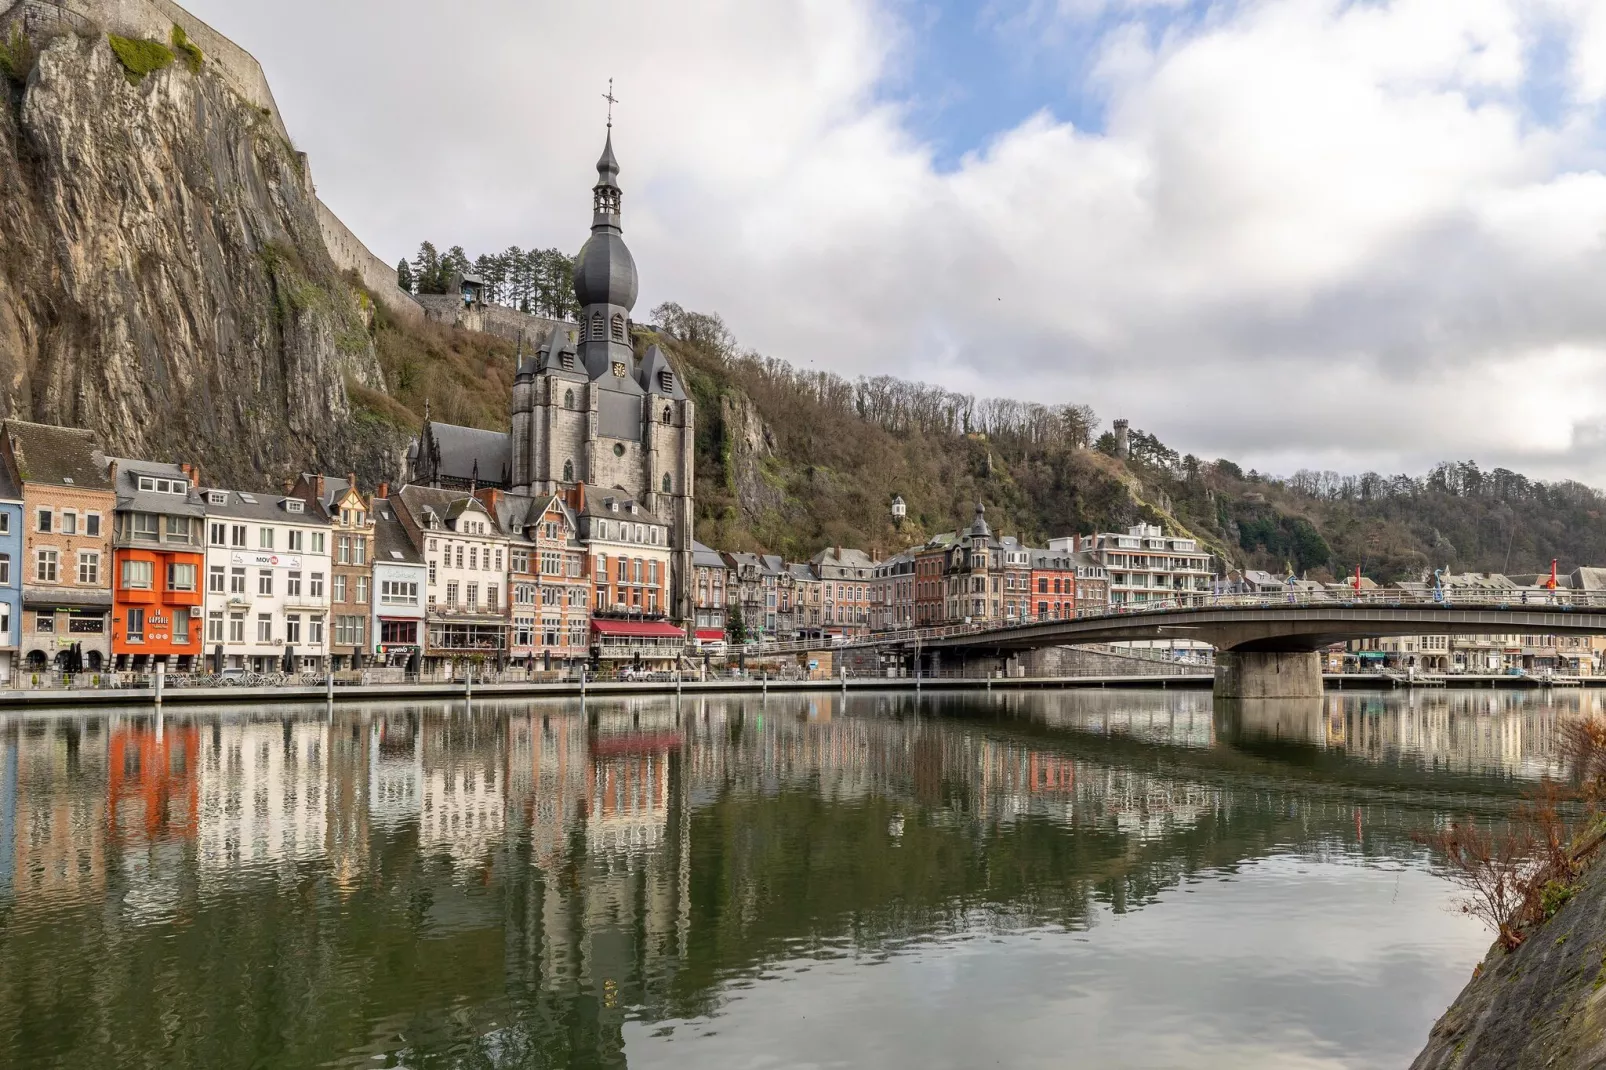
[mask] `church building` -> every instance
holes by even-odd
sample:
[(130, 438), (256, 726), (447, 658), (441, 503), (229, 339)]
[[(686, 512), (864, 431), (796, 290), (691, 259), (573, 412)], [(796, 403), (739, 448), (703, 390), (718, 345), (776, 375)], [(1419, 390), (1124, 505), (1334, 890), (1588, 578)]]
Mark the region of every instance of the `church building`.
[(426, 415), (421, 434), (408, 451), (408, 482), (446, 488), (496, 488), (534, 497), (571, 494), (582, 485), (598, 493), (617, 491), (667, 528), (671, 555), (670, 616), (682, 620), (691, 618), (689, 579), (692, 573), (694, 406), (666, 355), (655, 343), (639, 359), (633, 350), (630, 314), (638, 295), (638, 272), (621, 232), (621, 192), (610, 130), (597, 169), (591, 235), (580, 252), (573, 279), (580, 312), (578, 324), (560, 324), (517, 371), (511, 402), (511, 434), (436, 423)]

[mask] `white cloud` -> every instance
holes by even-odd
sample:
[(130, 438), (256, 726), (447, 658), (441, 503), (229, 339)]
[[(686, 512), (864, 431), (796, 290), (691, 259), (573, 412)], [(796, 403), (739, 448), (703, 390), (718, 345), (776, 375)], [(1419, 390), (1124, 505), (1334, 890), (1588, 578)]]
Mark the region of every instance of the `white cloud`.
[[(1051, 40), (1044, 19), (1102, 20), (1095, 66), (1065, 72), (1108, 105), (1102, 130), (1078, 130), (1043, 110), (944, 171), (882, 92), (892, 74), (909, 86), (902, 12), (848, 0), (611, 5), (478, 5), (445, 14), (425, 2), (325, 4), (288, 0), (269, 9), (196, 0), (196, 12), (259, 54), (326, 199), (378, 252), (395, 259), (426, 237), (483, 251), (513, 243), (577, 247), (584, 235), (607, 76), (616, 77), (626, 232), (644, 276), (640, 315), (663, 298), (722, 313), (745, 342), (801, 365), (926, 377), (963, 389), (1093, 403), (1106, 416), (1125, 415), (1180, 448), (1282, 470), (1302, 464), (1397, 469), (1457, 456), (1605, 483), (1606, 293), (1606, 191), (1596, 102), (1606, 97), (1606, 15), (1590, 0), (1395, 0), (1389, 3), (1240, 0), (1165, 26), (1150, 3), (999, 5), (990, 24)], [(1546, 34), (1567, 41), (1564, 100), (1555, 114), (1533, 115), (1523, 103)]]

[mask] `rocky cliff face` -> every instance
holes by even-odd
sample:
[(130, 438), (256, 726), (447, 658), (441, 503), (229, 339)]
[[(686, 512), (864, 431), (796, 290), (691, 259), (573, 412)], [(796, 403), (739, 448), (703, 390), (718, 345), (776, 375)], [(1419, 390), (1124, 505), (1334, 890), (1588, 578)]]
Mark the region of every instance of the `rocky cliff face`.
[(155, 459), (198, 461), (216, 481), (252, 487), (304, 468), (358, 472), (367, 480), (392, 477), (404, 436), (398, 429), (353, 412), (352, 390), (384, 388), (361, 297), (335, 270), (323, 245), (304, 161), (282, 137), (268, 114), (241, 98), (204, 65), (195, 73), (179, 62), (132, 82), (105, 37), (67, 33), (36, 44), (39, 56), (23, 82), (0, 75), (0, 388), (0, 414), (94, 429), (110, 452)]
[[(1606, 865), (1595, 859), (1574, 893), (1553, 918), (1532, 933), (1516, 951), (1508, 953), (1495, 943), (1467, 986), (1432, 1029), (1427, 1044), (1412, 1065), (1412, 1070), (1528, 1070), (1597, 1067), (1606, 1065)], [(1599, 850), (1600, 831), (1590, 838), (1589, 852)]]

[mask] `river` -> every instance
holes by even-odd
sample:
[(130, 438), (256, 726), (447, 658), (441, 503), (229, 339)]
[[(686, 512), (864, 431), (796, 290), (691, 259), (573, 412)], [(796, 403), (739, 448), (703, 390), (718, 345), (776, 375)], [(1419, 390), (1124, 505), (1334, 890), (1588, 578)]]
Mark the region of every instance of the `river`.
[(1308, 704), (1216, 709), (1206, 692), (1077, 691), (629, 699), (591, 702), (463, 702), (149, 713), (0, 714), (0, 1067), (1177, 1067), (1404, 1067), (1490, 943), (1409, 835), (1458, 814), (1498, 819), (1556, 762), (1557, 723), (1603, 704), (1593, 691), (1341, 693)]

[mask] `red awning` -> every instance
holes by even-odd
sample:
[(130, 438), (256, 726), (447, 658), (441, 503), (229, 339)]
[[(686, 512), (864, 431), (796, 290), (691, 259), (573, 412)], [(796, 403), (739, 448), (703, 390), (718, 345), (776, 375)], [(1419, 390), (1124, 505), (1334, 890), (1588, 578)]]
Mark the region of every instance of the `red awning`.
[(683, 629), (671, 623), (658, 621), (592, 619), (591, 626), (593, 633), (605, 636), (668, 638), (677, 638), (684, 639), (685, 634)]
[(698, 629), (695, 634), (696, 639), (702, 641), (721, 641), (725, 639), (725, 632), (717, 629)]

